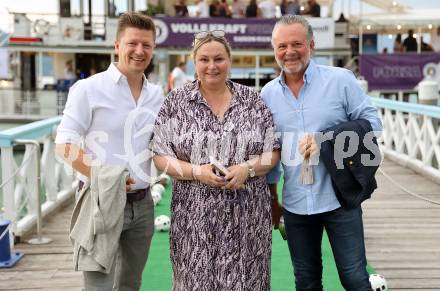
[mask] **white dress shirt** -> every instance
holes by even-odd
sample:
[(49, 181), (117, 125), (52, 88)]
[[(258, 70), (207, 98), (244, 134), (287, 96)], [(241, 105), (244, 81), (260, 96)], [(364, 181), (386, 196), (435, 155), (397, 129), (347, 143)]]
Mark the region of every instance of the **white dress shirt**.
[[(148, 187), (154, 177), (151, 177), (151, 152), (148, 148), (155, 119), (164, 99), (162, 88), (151, 83), (144, 77), (141, 93), (136, 103), (131, 93), (127, 79), (117, 68), (113, 63), (107, 70), (75, 83), (70, 89), (62, 120), (58, 128), (55, 143), (60, 144), (68, 143), (80, 145), (86, 153), (91, 155), (94, 165), (124, 165), (129, 171), (135, 182), (131, 189), (142, 189)], [(86, 181), (85, 177), (80, 175), (81, 180)]]

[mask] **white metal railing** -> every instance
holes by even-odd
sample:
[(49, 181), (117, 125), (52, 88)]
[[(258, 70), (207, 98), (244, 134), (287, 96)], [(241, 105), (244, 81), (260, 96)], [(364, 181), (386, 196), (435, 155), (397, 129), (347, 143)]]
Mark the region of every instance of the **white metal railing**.
[[(10, 227), (12, 235), (20, 237), (37, 223), (40, 212), (43, 218), (54, 210), (65, 201), (74, 195), (76, 186), (73, 172), (55, 157), (54, 130), (59, 123), (62, 117), (55, 117), (0, 132), (1, 166), (1, 177), (0, 190), (3, 195), (3, 217), (13, 222)], [(14, 153), (17, 144), (25, 144), (25, 151), (21, 162), (17, 163)], [(40, 155), (39, 148), (28, 140), (42, 143), (43, 147), (40, 161), (37, 160)], [(40, 189), (43, 189), (44, 196), (39, 198)], [(40, 168), (35, 167), (40, 163)], [(41, 172), (41, 180), (38, 173)]]
[(372, 98), (373, 102), (379, 110), (379, 113), (383, 123), (384, 130), (380, 141), (383, 152), (389, 158), (422, 174), (439, 183), (440, 183), (440, 132), (439, 128), (440, 122), (440, 107), (388, 100), (381, 98)]

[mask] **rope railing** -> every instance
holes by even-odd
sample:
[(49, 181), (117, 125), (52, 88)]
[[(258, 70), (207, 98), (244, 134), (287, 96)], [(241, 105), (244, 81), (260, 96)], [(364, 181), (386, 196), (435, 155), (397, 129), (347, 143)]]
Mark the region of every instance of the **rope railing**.
[[(74, 196), (76, 184), (73, 173), (64, 166), (63, 162), (57, 159), (55, 153), (54, 130), (61, 118), (56, 117), (28, 124), (0, 132), (1, 168), (2, 181), (0, 187), (3, 194), (3, 205), (2, 217), (11, 222), (9, 229), (12, 236), (20, 240), (21, 236), (25, 235), (35, 227), (37, 232), (36, 238), (29, 243), (45, 243), (49, 240), (42, 237), (43, 217), (54, 211)], [(17, 153), (15, 149), (19, 145), (25, 145), (24, 157), (20, 164), (16, 164)]]
[(16, 177), (18, 173), (30, 160), (30, 157), (31, 159), (33, 153), (36, 152), (37, 149), (35, 148), (30, 154), (29, 156), (24, 159), (20, 165), (21, 166), (18, 166), (14, 173), (1, 184), (0, 185), (0, 190), (7, 184)]
[[(378, 108), (380, 116), (382, 120), (384, 130), (380, 140), (381, 149), (385, 156), (402, 166), (407, 167), (440, 184), (440, 107), (435, 106), (396, 101), (379, 98), (371, 98), (374, 105)], [(385, 178), (409, 195), (436, 205), (440, 205), (440, 202), (429, 199), (406, 188), (400, 185), (389, 175), (381, 169), (379, 170)]]

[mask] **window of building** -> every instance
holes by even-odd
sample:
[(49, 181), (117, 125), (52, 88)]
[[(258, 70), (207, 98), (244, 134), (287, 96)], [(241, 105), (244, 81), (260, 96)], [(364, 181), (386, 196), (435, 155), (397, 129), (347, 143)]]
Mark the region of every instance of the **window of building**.
[(108, 15), (111, 17), (117, 17), (121, 15), (123, 13), (128, 11), (128, 1), (126, 0), (109, 0), (108, 3), (109, 7), (108, 8)]

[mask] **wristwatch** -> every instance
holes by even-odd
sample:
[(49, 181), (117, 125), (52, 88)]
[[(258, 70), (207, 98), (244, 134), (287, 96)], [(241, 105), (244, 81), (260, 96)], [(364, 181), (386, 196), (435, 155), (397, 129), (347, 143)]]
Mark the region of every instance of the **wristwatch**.
[(250, 161), (247, 161), (245, 162), (248, 168), (248, 177), (252, 178), (255, 177), (256, 173), (253, 167), (249, 162)]

